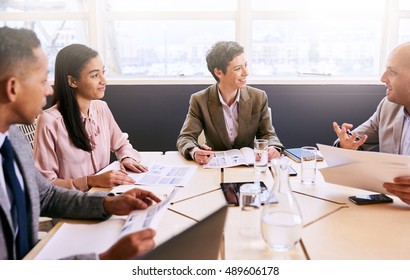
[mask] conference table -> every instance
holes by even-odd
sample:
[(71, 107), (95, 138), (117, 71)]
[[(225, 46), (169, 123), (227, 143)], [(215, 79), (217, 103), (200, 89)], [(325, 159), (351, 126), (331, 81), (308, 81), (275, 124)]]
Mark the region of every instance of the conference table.
[[(261, 235), (249, 236), (240, 233), (242, 211), (236, 206), (229, 206), (220, 251), (220, 259), (234, 260), (239, 259), (250, 259), (254, 260), (265, 259), (317, 260), (369, 260), (410, 259), (410, 223), (408, 222), (410, 214), (410, 207), (395, 196), (389, 195), (394, 199), (394, 203), (366, 205), (356, 205), (348, 200), (348, 196), (370, 194), (366, 190), (351, 188), (325, 182), (320, 172), (316, 172), (316, 182), (312, 185), (305, 185), (300, 182), (300, 164), (291, 160), (292, 167), (298, 172), (297, 176), (289, 177), (291, 188), (300, 207), (303, 221), (302, 239), (289, 252), (277, 252), (268, 248)], [(265, 174), (255, 174), (253, 167), (241, 166), (226, 168), (204, 168), (191, 161), (185, 160), (178, 151), (162, 152), (141, 152), (143, 162), (157, 162), (164, 164), (179, 166), (185, 165), (196, 167), (196, 171), (185, 185), (177, 187), (178, 191), (161, 220), (157, 230), (156, 243), (160, 244), (206, 217), (226, 202), (219, 183), (228, 182), (263, 181), (269, 189), (274, 183), (274, 175), (271, 169)], [(26, 259), (34, 259), (64, 223), (96, 223), (96, 221), (80, 221), (62, 220), (40, 241), (26, 257)], [(318, 162), (317, 169), (326, 167), (326, 161)], [(90, 191), (109, 191), (110, 189), (97, 189)]]

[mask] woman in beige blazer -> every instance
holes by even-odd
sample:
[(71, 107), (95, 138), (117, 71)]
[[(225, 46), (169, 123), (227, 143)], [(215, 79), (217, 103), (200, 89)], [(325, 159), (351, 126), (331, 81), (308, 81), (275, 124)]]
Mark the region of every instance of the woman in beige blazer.
[[(245, 147), (253, 147), (254, 137), (267, 139), (269, 143), (268, 154), (269, 160), (280, 155), (280, 151), (284, 148), (274, 130), (268, 108), (268, 98), (264, 91), (247, 86), (246, 81), (248, 75), (247, 64), (244, 54), (244, 48), (237, 43), (221, 41), (216, 43), (208, 52), (206, 59), (209, 70), (216, 79), (217, 83), (191, 96), (189, 110), (177, 140), (177, 148), (185, 158), (194, 160), (200, 164), (207, 164), (212, 157), (214, 149), (219, 151)], [(203, 130), (207, 144), (198, 146), (198, 138)]]

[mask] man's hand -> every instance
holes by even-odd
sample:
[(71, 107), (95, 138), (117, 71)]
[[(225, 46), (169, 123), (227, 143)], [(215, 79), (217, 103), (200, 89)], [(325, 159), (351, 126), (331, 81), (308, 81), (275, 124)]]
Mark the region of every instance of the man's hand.
[(131, 211), (141, 209), (145, 209), (150, 206), (154, 202), (160, 202), (161, 200), (151, 192), (144, 190), (138, 189), (137, 187), (126, 192), (119, 196), (109, 196), (105, 197), (103, 204), (104, 209), (107, 213), (111, 214), (120, 215), (128, 215)]
[(155, 231), (151, 229), (147, 229), (140, 231), (127, 235), (123, 237), (112, 246), (105, 252), (100, 254), (99, 257), (102, 260), (124, 260), (133, 259), (146, 253), (154, 248), (155, 244), (153, 239), (155, 235)]
[(356, 150), (360, 147), (360, 146), (364, 144), (367, 139), (367, 135), (363, 135), (360, 139), (357, 133), (352, 133), (351, 134), (350, 129), (354, 128), (352, 124), (343, 123), (341, 127), (339, 126), (337, 122), (333, 122), (333, 129), (340, 141), (339, 147), (347, 149)]
[(384, 183), (383, 185), (389, 193), (390, 193), (397, 196), (398, 197), (404, 202), (408, 204), (410, 204), (410, 176), (401, 176), (403, 177), (398, 177), (394, 178), (394, 182), (393, 183), (389, 182)]

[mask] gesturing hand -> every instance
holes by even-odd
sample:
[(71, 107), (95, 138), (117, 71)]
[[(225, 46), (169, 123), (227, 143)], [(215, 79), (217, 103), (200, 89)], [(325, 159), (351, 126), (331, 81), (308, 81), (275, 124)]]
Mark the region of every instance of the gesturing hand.
[(351, 124), (343, 123), (341, 127), (336, 123), (338, 122), (333, 122), (333, 128), (340, 141), (339, 147), (347, 149), (356, 150), (360, 147), (360, 146), (364, 144), (367, 139), (367, 135), (364, 135), (360, 138), (356, 132), (351, 134), (350, 129), (354, 126)]

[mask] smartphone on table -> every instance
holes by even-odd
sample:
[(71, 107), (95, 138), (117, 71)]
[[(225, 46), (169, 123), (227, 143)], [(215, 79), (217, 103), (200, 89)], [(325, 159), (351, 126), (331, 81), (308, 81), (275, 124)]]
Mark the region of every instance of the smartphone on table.
[(349, 200), (358, 205), (374, 204), (381, 203), (392, 203), (393, 201), (393, 199), (388, 196), (384, 194), (371, 194), (367, 195), (350, 196), (349, 199)]

